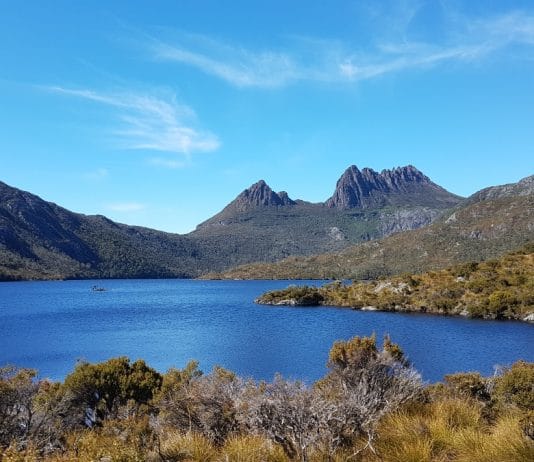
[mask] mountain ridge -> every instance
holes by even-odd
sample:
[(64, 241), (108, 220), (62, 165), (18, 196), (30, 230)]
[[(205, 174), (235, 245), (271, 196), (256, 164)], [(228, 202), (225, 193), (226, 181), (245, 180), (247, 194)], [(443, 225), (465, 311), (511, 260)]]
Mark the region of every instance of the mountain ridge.
[[(300, 199), (292, 200), (284, 190), (276, 194), (264, 180), (260, 180), (247, 188), (218, 213), (198, 225), (196, 230), (202, 232), (211, 227), (225, 226), (238, 220), (239, 215), (266, 208), (278, 208), (281, 213), (286, 209), (293, 207), (297, 210), (302, 209), (311, 214), (324, 214), (324, 208), (342, 212), (351, 212), (375, 210), (391, 207), (414, 209), (419, 208), (414, 221), (416, 226), (430, 222), (438, 215), (435, 211), (452, 207), (459, 203), (463, 198), (448, 191), (432, 182), (427, 176), (411, 165), (382, 170), (381, 174), (368, 167), (361, 170), (353, 165), (346, 169), (337, 182), (333, 195), (323, 202), (313, 203)], [(350, 195), (357, 195), (358, 200), (351, 200)], [(409, 225), (408, 220), (404, 217), (405, 225)], [(358, 178), (348, 178), (352, 174)], [(421, 219), (421, 214), (425, 214), (425, 219)]]
[[(196, 230), (186, 235), (173, 234), (141, 227), (116, 223), (100, 215), (85, 215), (72, 212), (28, 192), (0, 183), (0, 280), (27, 279), (197, 277), (256, 262), (275, 262), (290, 256), (297, 258), (328, 252), (338, 252), (360, 242), (371, 242), (389, 235), (427, 226), (441, 217), (446, 211), (450, 219), (455, 209), (439, 196), (435, 207), (422, 205), (416, 201), (418, 195), (407, 197), (405, 204), (364, 207), (339, 208), (292, 199), (284, 192), (277, 193), (261, 180), (242, 192), (218, 214), (198, 226)], [(391, 170), (391, 181), (404, 173), (425, 176), (406, 167)], [(446, 192), (448, 199), (459, 207), (463, 202), (454, 195)], [(431, 183), (427, 176), (417, 179), (418, 182)], [(367, 175), (387, 175), (373, 173), (368, 169)]]
[[(437, 269), (468, 261), (478, 261), (499, 256), (534, 241), (534, 193), (530, 193), (530, 185), (534, 184), (534, 176), (529, 176), (514, 184), (491, 187), (475, 193), (456, 207), (427, 226), (401, 232), (379, 239), (351, 246), (336, 252), (304, 256), (293, 256), (275, 263), (259, 263), (240, 266), (223, 273), (207, 275), (206, 278), (239, 279), (370, 279), (408, 272), (418, 272)], [(486, 194), (489, 189), (493, 194)]]

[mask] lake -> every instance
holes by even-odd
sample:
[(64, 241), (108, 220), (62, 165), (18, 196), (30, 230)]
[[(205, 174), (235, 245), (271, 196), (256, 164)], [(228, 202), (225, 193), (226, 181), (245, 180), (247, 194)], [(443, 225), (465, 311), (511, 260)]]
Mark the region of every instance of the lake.
[[(366, 312), (327, 307), (293, 308), (255, 305), (252, 300), (265, 291), (285, 287), (295, 281), (209, 281), (187, 280), (107, 280), (0, 283), (0, 366), (7, 363), (39, 369), (41, 377), (61, 379), (73, 369), (77, 360), (100, 361), (119, 355), (145, 359), (149, 365), (163, 372), (172, 366), (182, 367), (191, 359), (199, 359), (201, 370), (208, 371), (217, 363), (242, 375), (270, 380), (277, 371), (288, 377), (311, 381), (323, 376), (329, 348), (335, 340), (376, 333), (379, 339), (388, 332), (393, 341), (400, 344), (426, 381), (438, 381), (448, 372), (477, 370), (485, 374), (492, 374), (495, 365), (507, 365), (518, 359), (534, 361), (534, 326), (519, 322), (500, 322), (417, 314)], [(92, 292), (92, 285), (105, 286), (106, 292)], [(320, 284), (316, 281), (299, 281), (299, 283)]]

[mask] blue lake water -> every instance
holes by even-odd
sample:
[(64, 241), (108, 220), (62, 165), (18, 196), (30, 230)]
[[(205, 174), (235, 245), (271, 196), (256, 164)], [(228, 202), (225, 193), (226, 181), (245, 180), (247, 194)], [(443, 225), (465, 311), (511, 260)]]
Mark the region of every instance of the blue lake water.
[[(72, 370), (77, 360), (99, 361), (124, 354), (132, 359), (142, 358), (158, 370), (165, 371), (171, 366), (182, 367), (191, 359), (199, 359), (201, 369), (208, 371), (217, 363), (240, 374), (258, 379), (271, 379), (277, 371), (286, 376), (311, 381), (323, 376), (329, 348), (335, 340), (376, 333), (379, 339), (387, 332), (401, 346), (427, 381), (438, 381), (446, 374), (458, 371), (477, 370), (490, 375), (495, 365), (507, 365), (519, 359), (534, 361), (534, 326), (519, 322), (499, 322), (416, 314), (365, 312), (329, 307), (298, 308), (259, 306), (253, 303), (255, 297), (267, 290), (285, 287), (293, 282), (287, 281), (114, 280), (101, 281), (28, 282), (0, 283), (0, 365), (8, 363), (38, 369), (42, 377), (61, 379)], [(107, 292), (91, 292), (93, 284), (108, 288)]]

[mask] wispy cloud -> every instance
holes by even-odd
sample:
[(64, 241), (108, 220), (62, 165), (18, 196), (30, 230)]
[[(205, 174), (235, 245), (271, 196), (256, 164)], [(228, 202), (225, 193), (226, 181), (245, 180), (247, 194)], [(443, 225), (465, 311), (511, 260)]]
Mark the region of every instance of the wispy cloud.
[(135, 202), (119, 202), (115, 203), (106, 204), (106, 209), (110, 211), (124, 213), (138, 212), (146, 209), (146, 205), (141, 203)]
[(488, 19), (470, 20), (456, 16), (450, 32), (453, 36), (444, 44), (403, 41), (397, 43), (393, 42), (386, 42), (378, 45), (375, 53), (371, 54), (348, 56), (344, 62), (339, 64), (340, 73), (352, 80), (363, 80), (398, 71), (432, 67), (449, 62), (472, 62), (482, 59), (511, 45), (521, 45), (529, 47), (534, 45), (534, 15), (517, 12), (512, 13)]
[[(170, 42), (164, 42), (151, 37), (147, 43), (154, 58), (191, 66), (238, 87), (279, 87), (299, 81), (351, 82), (371, 79), (381, 76), (413, 69), (431, 68), (448, 63), (467, 63), (480, 60), (512, 45), (534, 46), (534, 15), (524, 12), (516, 11), (494, 17), (479, 19), (467, 18), (455, 13), (446, 18), (447, 27), (444, 36), (438, 41), (410, 40), (406, 30), (415, 21), (421, 2), (410, 2), (410, 8), (404, 8), (407, 13), (399, 14), (398, 23), (395, 28), (393, 18), (387, 17), (387, 27), (376, 29), (389, 31), (388, 37), (375, 36), (373, 47), (362, 49), (339, 40), (308, 40), (308, 48), (302, 46), (304, 42), (298, 39), (288, 43), (285, 51), (257, 51), (230, 44), (225, 44), (205, 36), (188, 34), (182, 34), (180, 39)], [(444, 7), (443, 15), (449, 14)]]
[(156, 59), (187, 64), (224, 80), (233, 85), (240, 87), (275, 87), (283, 85), (298, 78), (296, 64), (288, 54), (276, 51), (251, 51), (242, 47), (225, 44), (202, 35), (182, 34), (184, 43), (168, 44), (153, 38), (150, 39), (150, 49)]
[(122, 143), (126, 149), (159, 151), (182, 154), (186, 157), (199, 152), (210, 152), (219, 148), (220, 142), (217, 136), (207, 131), (200, 130), (192, 126), (196, 115), (190, 107), (176, 102), (173, 97), (165, 99), (158, 97), (130, 92), (103, 93), (88, 89), (75, 89), (58, 86), (46, 87), (50, 91), (67, 96), (77, 97), (104, 105), (112, 109), (117, 119), (117, 127), (111, 131)]
[(415, 69), (435, 66), (446, 61), (468, 61), (477, 59), (489, 52), (488, 48), (482, 45), (460, 46), (445, 48), (432, 47), (425, 45), (411, 45), (409, 49), (394, 51), (394, 47), (390, 45), (382, 47), (382, 51), (387, 51), (384, 55), (373, 57), (358, 57), (351, 56), (346, 58), (345, 61), (339, 64), (339, 71), (341, 75), (352, 81), (365, 80), (380, 76), (386, 74), (397, 72), (404, 70)]
[(467, 32), (483, 40), (484, 38), (490, 47), (499, 48), (510, 44), (514, 44), (534, 45), (534, 15), (520, 11), (516, 11), (486, 20), (473, 21), (470, 25), (467, 25)]

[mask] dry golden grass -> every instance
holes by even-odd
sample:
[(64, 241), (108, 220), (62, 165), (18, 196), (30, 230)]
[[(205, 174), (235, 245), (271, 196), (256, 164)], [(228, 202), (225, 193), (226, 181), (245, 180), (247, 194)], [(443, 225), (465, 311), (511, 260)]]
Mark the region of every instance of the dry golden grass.
[(388, 416), (381, 422), (378, 439), (376, 443), (377, 455), (367, 453), (364, 460), (370, 462), (426, 462), (531, 462), (534, 458), (534, 442), (524, 435), (521, 428), (521, 420), (519, 414), (507, 414), (502, 416), (492, 425), (487, 424), (482, 417), (480, 404), (460, 399), (444, 399), (414, 411), (404, 411)]
[(260, 437), (247, 435), (230, 438), (221, 450), (220, 461), (229, 462), (289, 462), (289, 460), (281, 448), (268, 440)]
[[(165, 461), (202, 462), (217, 462), (218, 452), (207, 438), (199, 434), (193, 433), (182, 434), (176, 431), (166, 432), (160, 443), (159, 454)], [(154, 460), (162, 460), (156, 456), (155, 456)]]
[(32, 448), (29, 448), (23, 451), (18, 450), (14, 445), (10, 445), (0, 456), (0, 461), (5, 462), (37, 462), (39, 459), (39, 453)]

